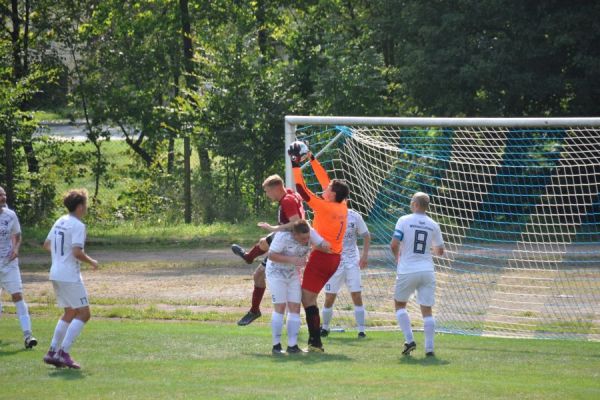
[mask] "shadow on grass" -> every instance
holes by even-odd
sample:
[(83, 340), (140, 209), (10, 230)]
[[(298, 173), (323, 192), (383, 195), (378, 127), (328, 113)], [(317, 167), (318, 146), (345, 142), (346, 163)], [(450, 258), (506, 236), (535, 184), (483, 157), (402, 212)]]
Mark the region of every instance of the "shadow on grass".
[(270, 353), (257, 353), (247, 354), (247, 355), (262, 359), (270, 359), (274, 362), (282, 363), (295, 362), (306, 364), (313, 364), (325, 362), (340, 361), (350, 362), (355, 360), (345, 355), (341, 354), (319, 353), (284, 354), (278, 355), (274, 355)]
[(20, 348), (13, 349), (9, 350), (4, 348), (8, 347), (11, 343), (9, 342), (4, 342), (0, 341), (0, 357), (13, 355), (16, 354), (28, 351), (32, 351), (22, 347)]
[(50, 378), (59, 378), (65, 380), (77, 380), (85, 378), (85, 374), (80, 370), (65, 368), (54, 368), (47, 373)]
[(451, 363), (438, 357), (431, 357), (417, 358), (410, 356), (400, 356), (400, 361), (399, 359), (400, 364), (409, 365), (433, 366), (438, 366), (447, 365)]
[(338, 344), (345, 346), (363, 346), (364, 344), (372, 341), (369, 336), (359, 339), (359, 337), (346, 335), (347, 336), (331, 336), (331, 334), (327, 337), (321, 339), (326, 346), (327, 343)]

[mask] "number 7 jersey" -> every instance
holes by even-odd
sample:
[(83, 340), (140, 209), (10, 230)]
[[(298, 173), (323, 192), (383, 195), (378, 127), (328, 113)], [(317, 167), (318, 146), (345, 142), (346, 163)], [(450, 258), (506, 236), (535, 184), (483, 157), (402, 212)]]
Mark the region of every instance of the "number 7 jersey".
[(50, 242), (52, 261), (50, 272), (50, 280), (66, 282), (81, 282), (80, 263), (73, 255), (73, 247), (77, 247), (84, 248), (86, 236), (86, 229), (84, 224), (78, 219), (71, 215), (65, 215), (57, 220), (48, 234), (47, 238)]
[(444, 244), (439, 225), (432, 219), (425, 214), (417, 213), (413, 213), (402, 217), (397, 221), (394, 232), (393, 237), (400, 241), (400, 256), (397, 267), (397, 274), (404, 274), (423, 271), (434, 271), (434, 266), (431, 251), (431, 246), (440, 247)]

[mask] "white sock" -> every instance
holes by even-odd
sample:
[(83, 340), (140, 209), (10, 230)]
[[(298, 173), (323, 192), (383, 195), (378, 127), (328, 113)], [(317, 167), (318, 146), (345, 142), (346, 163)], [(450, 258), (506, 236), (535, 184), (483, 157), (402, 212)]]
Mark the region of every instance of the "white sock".
[(297, 345), (298, 334), (301, 326), (300, 314), (296, 313), (288, 313), (287, 320), (287, 326), (288, 346), (292, 347)]
[(434, 342), (435, 324), (435, 320), (433, 316), (423, 318), (424, 329), (425, 341), (425, 352), (434, 352)]
[(70, 324), (60, 319), (59, 320), (55, 328), (54, 334), (51, 343), (50, 347), (50, 351), (57, 351), (64, 338), (68, 328)]
[(355, 306), (354, 309), (354, 314), (357, 326), (359, 332), (364, 332), (365, 330), (365, 311), (364, 306)]
[(61, 348), (64, 352), (69, 353), (72, 346), (78, 336), (79, 336), (86, 323), (78, 319), (74, 319), (69, 325), (62, 343)]
[(271, 325), (272, 329), (272, 337), (273, 345), (279, 344), (281, 342), (281, 338), (284, 321), (284, 314), (278, 313), (274, 311), (272, 313)]
[(325, 306), (322, 310), (322, 328), (326, 330), (329, 330), (329, 326), (333, 315), (333, 309), (331, 308), (325, 308)]
[(23, 299), (15, 303), (16, 310), (24, 336), (26, 337), (31, 335), (31, 320), (28, 311), (27, 305)]
[(414, 339), (409, 316), (406, 309), (402, 308), (397, 310), (396, 315), (397, 320), (400, 327), (403, 332), (405, 339), (405, 343), (410, 343), (414, 341)]

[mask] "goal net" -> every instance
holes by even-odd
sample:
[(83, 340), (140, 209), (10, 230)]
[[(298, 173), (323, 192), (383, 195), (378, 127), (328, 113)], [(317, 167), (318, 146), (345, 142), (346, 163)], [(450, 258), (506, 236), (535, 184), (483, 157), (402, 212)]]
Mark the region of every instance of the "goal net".
[[(434, 257), (437, 284), (435, 313), (438, 331), (467, 334), (518, 337), (600, 339), (600, 118), (522, 119), (382, 118), (287, 116), (286, 121), (286, 145), (296, 139), (305, 140), (332, 177), (345, 179), (350, 187), (350, 207), (361, 213), (370, 229), (372, 240), (368, 269), (362, 271), (363, 295), (369, 327), (396, 327), (393, 298), (396, 268), (389, 246), (396, 220), (409, 212), (410, 197), (419, 190), (431, 195), (430, 216), (441, 225), (446, 251), (443, 257)], [(350, 328), (354, 326), (352, 301), (345, 287), (338, 293), (332, 327)], [(408, 305), (417, 329), (422, 326), (419, 309), (413, 297)], [(316, 193), (322, 191), (308, 166), (304, 171), (311, 189)], [(293, 188), (290, 164), (287, 159), (286, 181)]]

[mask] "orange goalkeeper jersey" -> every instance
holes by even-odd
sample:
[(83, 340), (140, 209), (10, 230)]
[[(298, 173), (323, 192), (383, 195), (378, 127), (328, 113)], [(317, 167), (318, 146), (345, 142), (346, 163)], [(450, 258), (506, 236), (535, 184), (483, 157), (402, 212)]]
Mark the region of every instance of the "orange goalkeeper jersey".
[[(329, 202), (316, 195), (308, 189), (304, 180), (301, 169), (295, 166), (292, 170), (298, 192), (307, 203), (314, 213), (313, 228), (330, 244), (332, 252), (339, 254), (342, 252), (342, 244), (347, 222), (347, 205), (346, 201), (339, 202)], [(311, 165), (319, 182), (324, 190), (328, 186), (330, 181), (326, 171), (316, 159), (312, 159)]]

